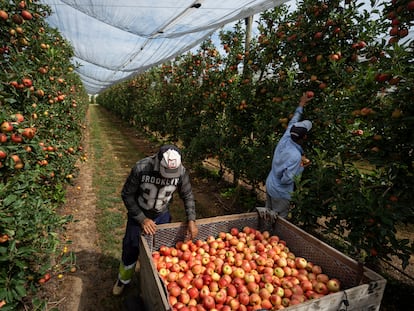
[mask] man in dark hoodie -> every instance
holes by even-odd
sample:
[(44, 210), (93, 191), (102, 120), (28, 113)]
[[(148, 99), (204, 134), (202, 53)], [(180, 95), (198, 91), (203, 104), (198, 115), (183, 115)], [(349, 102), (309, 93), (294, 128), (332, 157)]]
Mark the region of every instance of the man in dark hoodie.
[(122, 247), (122, 258), (119, 269), (118, 279), (113, 288), (113, 295), (120, 295), (124, 289), (125, 285), (129, 283), (135, 270), (138, 270), (139, 242), (139, 236), (143, 233), (151, 235), (155, 234), (157, 225), (171, 222), (171, 218), (168, 207), (175, 191), (177, 190), (180, 197), (183, 200), (188, 223), (188, 235), (190, 239), (194, 239), (198, 233), (198, 229), (195, 223), (196, 216), (195, 209), (195, 203), (189, 176), (181, 161), (181, 152), (175, 145), (163, 145), (156, 154), (145, 158), (137, 162), (131, 171), (123, 187), (121, 195), (128, 212), (127, 225)]

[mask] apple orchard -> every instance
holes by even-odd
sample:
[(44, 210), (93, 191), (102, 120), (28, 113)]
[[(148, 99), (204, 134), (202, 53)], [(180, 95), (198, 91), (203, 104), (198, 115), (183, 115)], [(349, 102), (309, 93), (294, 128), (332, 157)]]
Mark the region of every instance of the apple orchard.
[[(414, 17), (412, 1), (400, 0), (386, 1), (371, 12), (361, 8), (361, 1), (328, 1), (307, 0), (299, 3), (292, 13), (284, 5), (262, 13), (257, 21), (258, 36), (247, 37), (243, 22), (237, 23), (233, 29), (220, 31), (220, 46), (209, 40), (202, 43), (197, 51), (188, 53), (150, 70), (99, 94), (96, 101), (138, 129), (146, 129), (182, 146), (187, 160), (199, 165), (206, 158), (214, 158), (219, 164), (219, 176), (229, 171), (234, 177), (235, 188), (241, 179), (252, 187), (249, 210), (261, 204), (259, 195), (270, 168), (274, 148), (282, 135), (303, 93), (308, 92), (312, 99), (305, 108), (303, 117), (312, 121), (313, 126), (304, 149), (306, 157), (312, 162), (297, 181), (293, 199), (292, 221), (309, 232), (317, 235), (350, 256), (373, 267), (395, 255), (403, 268), (407, 266), (413, 250), (412, 240), (397, 237), (398, 230), (413, 222), (413, 190), (414, 179), (413, 158), (414, 143), (413, 92), (414, 78), (411, 29)], [(378, 19), (370, 19), (371, 14), (378, 14)]]
[[(186, 161), (195, 167), (208, 157), (219, 163), (218, 177), (231, 172), (236, 188), (242, 180), (251, 188), (250, 205), (241, 212), (262, 204), (258, 195), (269, 170), (274, 148), (284, 131), (303, 92), (313, 95), (303, 115), (314, 123), (305, 152), (311, 163), (297, 182), (293, 199), (292, 222), (360, 262), (386, 274), (382, 265), (393, 260), (404, 270), (414, 252), (412, 240), (399, 235), (400, 231), (413, 224), (414, 180), (413, 158), (414, 142), (414, 83), (413, 40), (414, 0), (376, 1), (376, 11), (371, 12), (355, 0), (334, 1), (304, 0), (292, 11), (284, 5), (261, 13), (255, 23), (258, 34), (248, 37), (242, 20), (233, 29), (220, 31), (219, 43), (206, 39), (195, 52), (189, 52), (108, 89), (96, 97), (96, 102), (138, 130), (159, 135), (182, 146)], [(0, 48), (0, 220), (0, 310), (44, 309), (47, 303), (35, 295), (53, 277), (73, 270), (76, 260), (60, 237), (72, 216), (61, 217), (58, 212), (65, 200), (65, 188), (77, 174), (76, 161), (87, 159), (81, 144), (88, 98), (70, 60), (74, 53), (56, 29), (51, 29), (45, 21), (51, 9), (35, 1), (1, 1), (0, 16), (1, 41)], [(282, 242), (264, 232), (252, 234), (244, 231), (181, 244), (165, 252), (160, 249), (154, 260), (168, 264), (170, 272), (159, 269), (171, 288), (175, 281), (180, 289), (172, 288), (178, 303), (191, 302), (197, 296), (211, 294), (201, 305), (223, 305), (223, 309), (247, 306), (247, 290), (251, 307), (268, 303), (283, 306), (338, 290), (339, 282), (334, 282), (312, 263), (297, 259)], [(403, 292), (389, 282), (386, 287), (394, 301), (403, 301)], [(231, 284), (240, 292), (238, 300), (234, 299)], [(186, 296), (179, 283), (186, 282)], [(304, 276), (312, 283), (312, 294)], [(228, 283), (226, 293), (222, 290), (224, 282)]]

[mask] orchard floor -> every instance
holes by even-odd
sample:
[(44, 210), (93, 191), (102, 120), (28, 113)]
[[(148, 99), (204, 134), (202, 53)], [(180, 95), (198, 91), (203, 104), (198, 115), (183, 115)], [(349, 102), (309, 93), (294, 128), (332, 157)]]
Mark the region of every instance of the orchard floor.
[[(88, 161), (78, 162), (78, 173), (67, 190), (66, 202), (61, 213), (66, 215), (73, 214), (75, 221), (69, 224), (64, 238), (72, 241), (70, 248), (76, 255), (76, 272), (64, 274), (61, 279), (54, 277), (46, 285), (42, 294), (49, 302), (46, 310), (73, 311), (106, 311), (143, 310), (139, 295), (138, 273), (133, 279), (121, 297), (112, 296), (112, 288), (117, 277), (119, 258), (103, 253), (99, 245), (99, 234), (95, 220), (100, 211), (97, 205), (96, 190), (93, 183), (94, 174), (99, 174), (103, 178), (110, 174), (124, 176), (123, 181), (138, 158), (131, 159), (129, 155), (123, 155), (123, 150), (136, 150), (145, 155), (151, 155), (155, 153), (160, 143), (148, 140), (144, 135), (133, 130), (122, 121), (114, 117), (103, 108), (95, 105), (91, 105), (88, 112), (88, 124), (85, 129), (83, 147), (85, 152), (88, 156)], [(219, 196), (220, 190), (228, 183), (214, 181), (198, 175), (190, 169), (190, 172), (197, 209), (205, 211), (204, 216), (229, 214), (237, 211), (233, 209), (233, 201)], [(94, 167), (95, 155), (98, 151), (94, 150), (90, 139), (98, 139), (105, 148), (105, 154), (113, 158), (113, 169), (107, 172), (97, 171)], [(90, 132), (91, 112), (99, 116), (100, 137), (91, 137)], [(118, 236), (118, 248), (120, 253), (122, 236)], [(120, 188), (112, 190), (120, 194)], [(119, 231), (123, 232), (123, 228), (113, 228)]]
[[(149, 140), (141, 133), (135, 131), (116, 118), (99, 106), (91, 105), (88, 112), (88, 123), (85, 130), (85, 139), (83, 145), (85, 152), (88, 156), (88, 161), (78, 163), (78, 173), (72, 185), (67, 188), (66, 203), (62, 210), (62, 214), (74, 216), (75, 221), (68, 225), (64, 238), (72, 241), (71, 249), (76, 255), (76, 272), (64, 274), (61, 279), (54, 277), (45, 286), (42, 294), (49, 302), (46, 310), (73, 311), (136, 311), (143, 310), (143, 304), (139, 296), (139, 289), (138, 274), (136, 274), (122, 296), (114, 297), (111, 292), (117, 276), (117, 269), (120, 257), (101, 250), (100, 245), (100, 236), (97, 226), (96, 219), (100, 212), (97, 202), (96, 190), (94, 184), (94, 178), (98, 173), (100, 177), (117, 176), (126, 177), (132, 166), (138, 159), (132, 158), (123, 151), (134, 149), (145, 155), (150, 155), (156, 152), (159, 143)], [(219, 194), (229, 184), (224, 181), (219, 182), (200, 176), (190, 169), (194, 193), (198, 210), (209, 212), (204, 217), (241, 212), (236, 209), (232, 198), (225, 198)], [(97, 151), (93, 149), (92, 139), (99, 140), (104, 148), (107, 156), (113, 158), (113, 168), (109, 171), (97, 171), (95, 163)], [(99, 118), (99, 137), (92, 137), (90, 127), (92, 113)], [(120, 252), (122, 238), (119, 234), (124, 228), (116, 228), (107, 234), (111, 235), (117, 232), (118, 246)], [(405, 272), (414, 277), (414, 262), (413, 261)], [(120, 193), (121, 182), (117, 189), (113, 189), (113, 193)], [(405, 232), (412, 238), (413, 232)], [(391, 308), (386, 310), (400, 310)]]

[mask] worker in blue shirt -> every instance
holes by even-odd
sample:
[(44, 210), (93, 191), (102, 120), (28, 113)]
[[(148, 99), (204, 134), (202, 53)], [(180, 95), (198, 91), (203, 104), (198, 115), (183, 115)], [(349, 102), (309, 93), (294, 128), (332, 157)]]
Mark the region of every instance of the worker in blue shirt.
[(304, 152), (302, 146), (307, 137), (308, 133), (312, 127), (311, 121), (307, 120), (300, 121), (303, 113), (303, 109), (310, 99), (305, 93), (301, 96), (299, 104), (284, 134), (275, 149), (273, 156), (271, 169), (266, 180), (266, 208), (272, 210), (277, 213), (279, 217), (286, 218), (288, 215), (290, 207), (291, 194), (294, 190), (294, 183), (295, 177), (300, 175), (306, 166), (310, 165), (310, 161), (304, 156)]

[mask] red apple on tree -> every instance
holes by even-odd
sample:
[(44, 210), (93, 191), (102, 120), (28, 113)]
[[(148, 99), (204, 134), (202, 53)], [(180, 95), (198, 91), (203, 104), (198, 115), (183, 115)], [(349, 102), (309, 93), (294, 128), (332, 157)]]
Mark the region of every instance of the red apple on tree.
[(4, 159), (8, 156), (7, 155), (6, 151), (5, 151), (1, 149), (0, 150), (0, 159)]
[(321, 32), (316, 32), (314, 36), (315, 39), (321, 39), (323, 37), (323, 33)]
[(13, 130), (13, 126), (10, 122), (6, 121), (4, 121), (0, 126), (0, 128), (1, 132), (5, 133), (10, 132)]
[(22, 114), (18, 113), (11, 115), (12, 120), (16, 122), (20, 123), (24, 121), (24, 116)]
[(21, 17), (22, 15), (23, 19), (27, 20), (31, 20), (33, 18), (32, 14), (28, 11), (26, 10), (22, 10), (21, 13)]
[(313, 98), (314, 96), (314, 92), (312, 91), (306, 91), (306, 96), (309, 98)]
[(0, 20), (1, 18), (4, 22), (5, 21), (7, 20), (9, 16), (7, 12), (3, 10), (0, 10)]
[(29, 78), (24, 78), (23, 77), (22, 82), (25, 87), (31, 87), (33, 84), (31, 79)]
[(7, 142), (8, 138), (6, 134), (2, 133), (0, 133), (0, 143), (4, 143)]
[(20, 134), (16, 133), (12, 133), (11, 136), (11, 140), (16, 143), (21, 143), (23, 142), (23, 138)]

